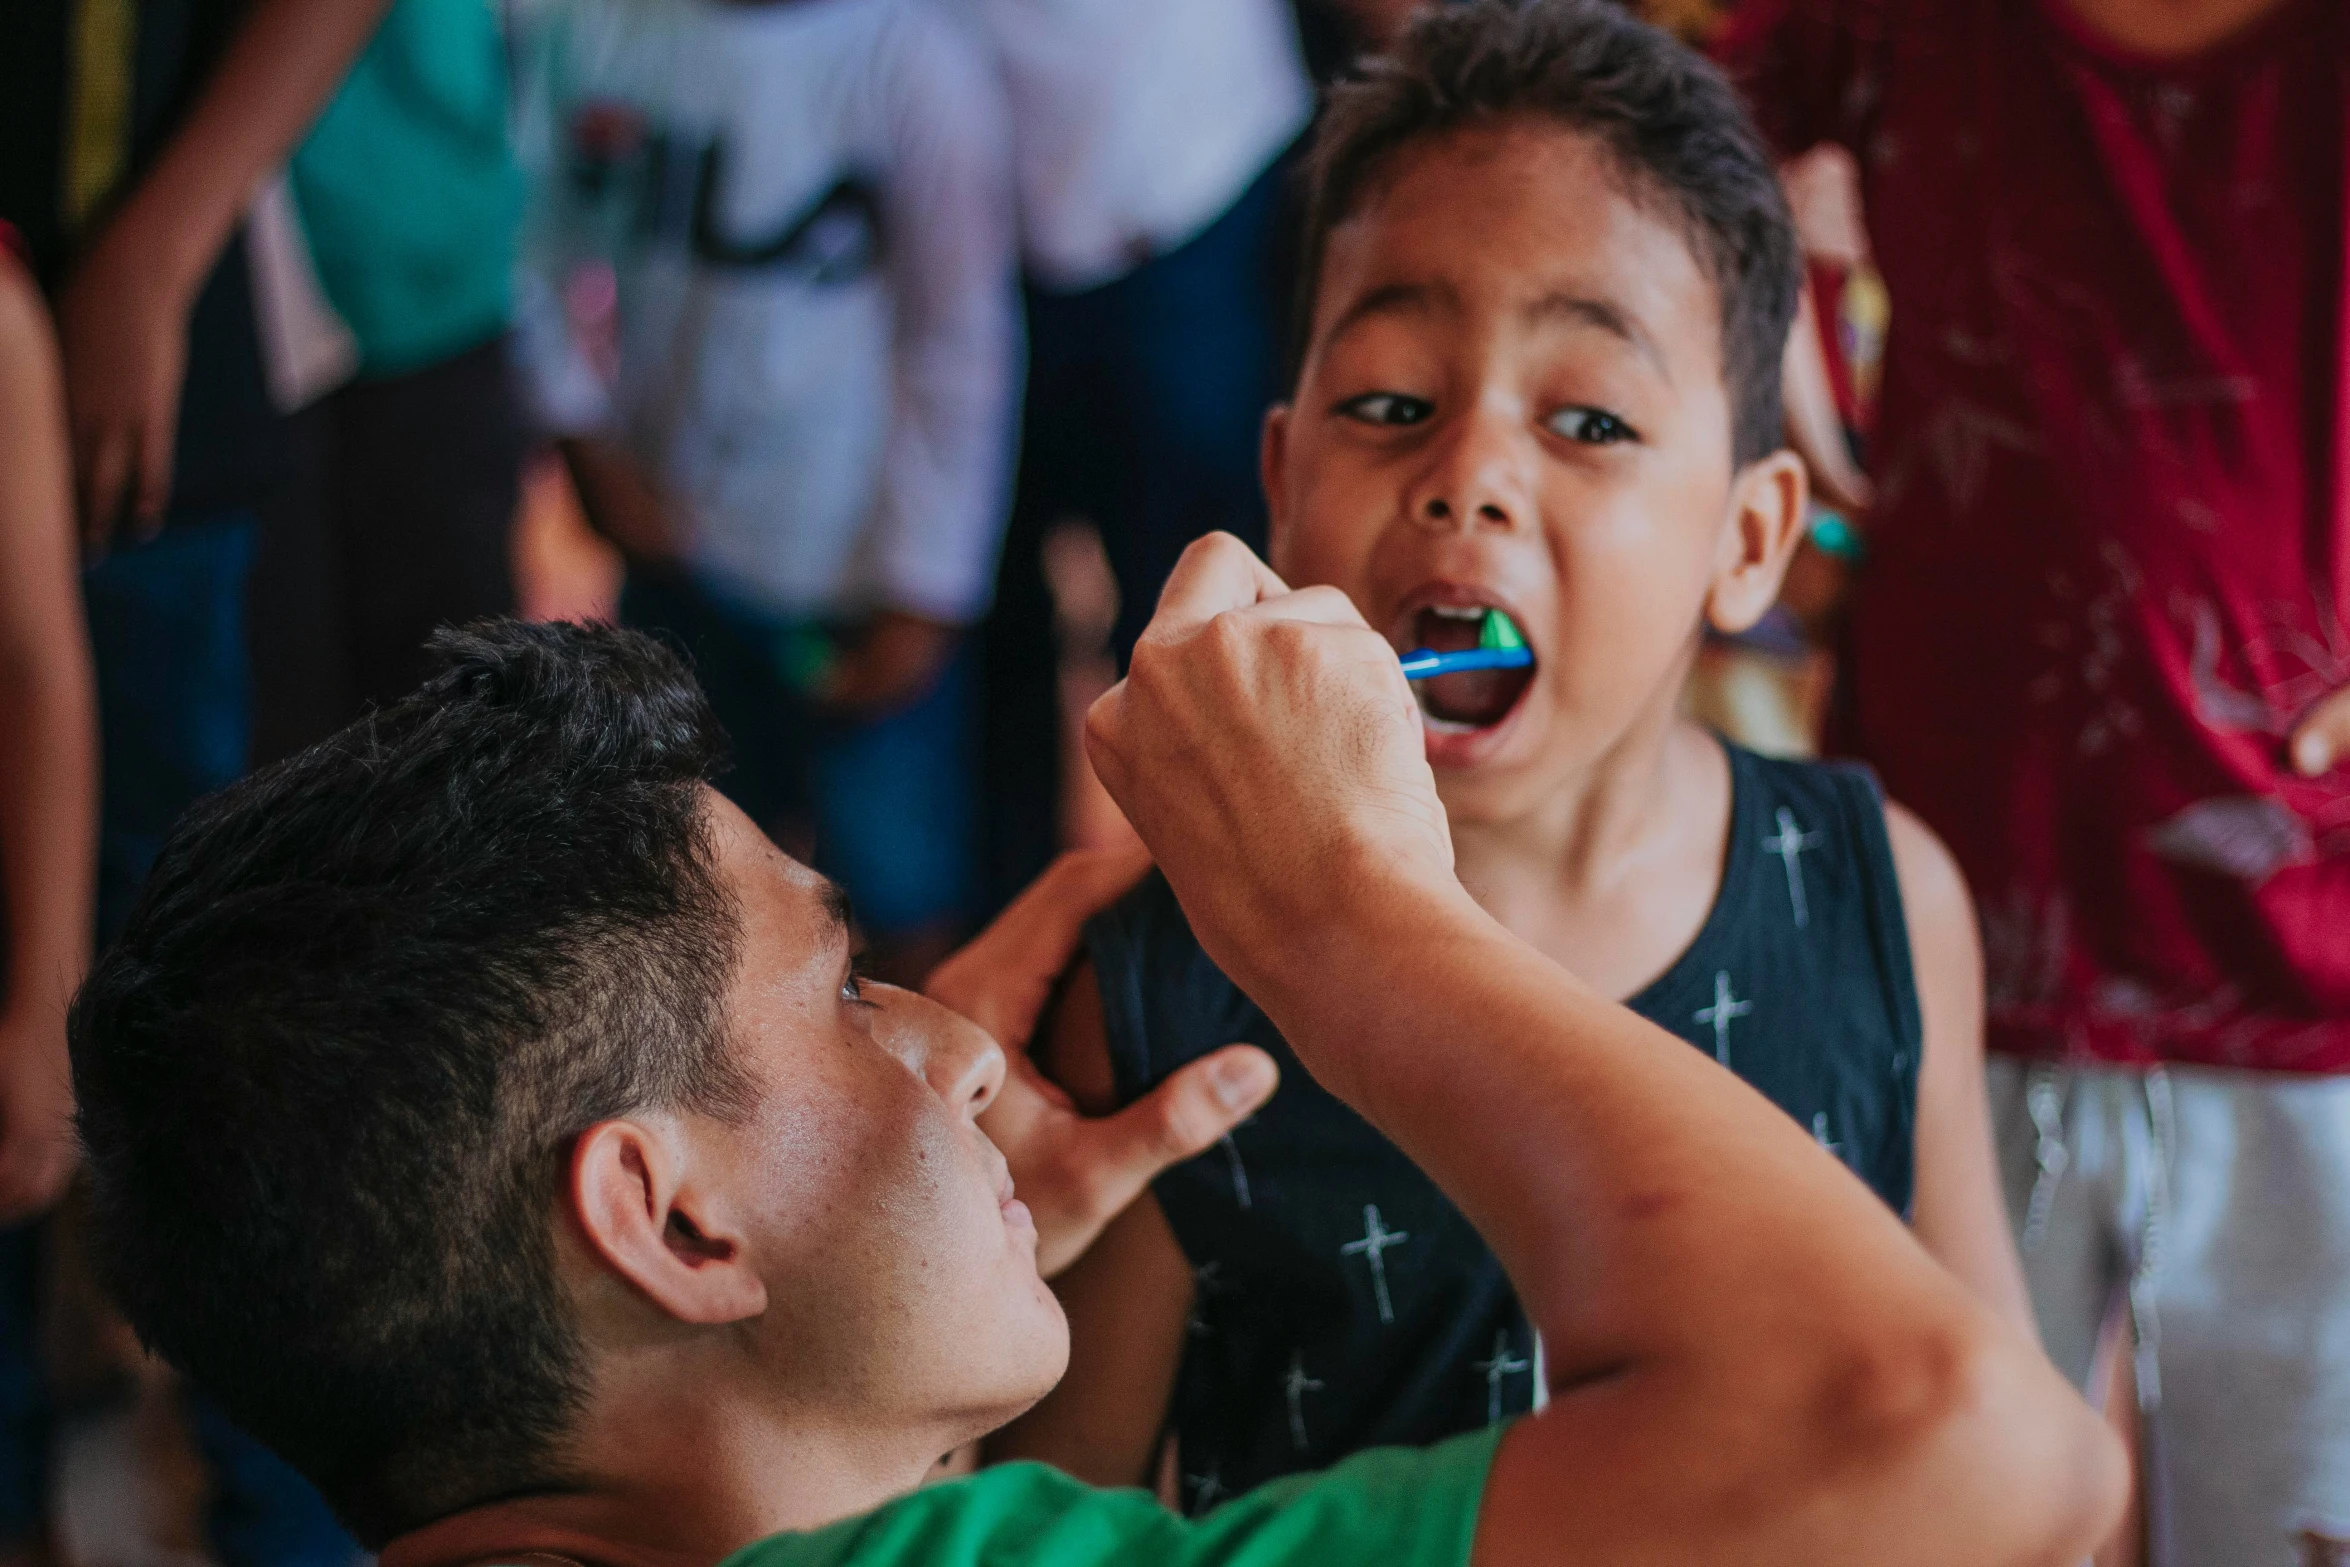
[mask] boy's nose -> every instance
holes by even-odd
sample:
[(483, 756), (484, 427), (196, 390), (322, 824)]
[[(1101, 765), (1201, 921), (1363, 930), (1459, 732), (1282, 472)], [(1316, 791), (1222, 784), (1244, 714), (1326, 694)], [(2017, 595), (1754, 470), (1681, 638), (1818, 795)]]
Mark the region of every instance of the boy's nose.
[(1515, 528), (1527, 517), (1519, 454), (1504, 421), (1480, 416), (1465, 419), (1435, 453), (1435, 461), (1420, 483), (1411, 511), (1416, 521), (1436, 531)]

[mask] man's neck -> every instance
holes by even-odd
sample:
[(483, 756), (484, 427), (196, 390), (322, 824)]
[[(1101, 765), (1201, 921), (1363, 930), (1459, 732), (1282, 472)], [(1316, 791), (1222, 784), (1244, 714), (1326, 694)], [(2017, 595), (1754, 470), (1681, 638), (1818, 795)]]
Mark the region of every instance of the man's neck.
[(801, 1429), (723, 1400), (695, 1409), (665, 1397), (650, 1407), (622, 1409), (605, 1402), (580, 1424), (590, 1434), (569, 1457), (570, 1488), (500, 1501), (444, 1520), (396, 1541), (383, 1555), (384, 1567), (454, 1567), (531, 1552), (572, 1558), (593, 1567), (707, 1567), (748, 1544), (778, 1533), (807, 1531), (872, 1509), (917, 1487), (937, 1457), (928, 1440), (910, 1433), (899, 1441), (882, 1432)]
[(2291, 0), (2060, 0), (2095, 34), (2131, 52), (2159, 59), (2181, 59), (2223, 43)]

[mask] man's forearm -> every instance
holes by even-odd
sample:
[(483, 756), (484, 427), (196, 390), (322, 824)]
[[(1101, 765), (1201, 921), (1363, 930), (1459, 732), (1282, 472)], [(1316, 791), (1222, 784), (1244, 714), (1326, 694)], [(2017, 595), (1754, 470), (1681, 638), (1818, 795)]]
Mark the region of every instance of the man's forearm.
[(191, 297), (262, 181), (291, 155), (343, 80), (389, 8), (391, 0), (258, 0), (184, 123), (109, 226), (159, 285)]
[[(1592, 1561), (1617, 1560), (1606, 1541), (1671, 1543), (1678, 1561), (2056, 1564), (2096, 1534), (2111, 1485), (2091, 1420), (2031, 1346), (1995, 1320), (1916, 1246), (1891, 1214), (1784, 1115), (1684, 1043), (1602, 1000), (1457, 897), (1402, 887), (1364, 887), (1343, 930), (1306, 940), (1292, 971), (1259, 997), (1307, 1066), (1428, 1170), (1496, 1249), (1543, 1337), (1554, 1405), (1522, 1433), (1513, 1459), (1528, 1475), (1493, 1492), (1493, 1537), (1535, 1547), (1483, 1553), (1481, 1561), (1547, 1560), (1564, 1516), (1589, 1535)], [(1562, 1486), (1559, 1464), (1580, 1471), (1577, 1496)]]

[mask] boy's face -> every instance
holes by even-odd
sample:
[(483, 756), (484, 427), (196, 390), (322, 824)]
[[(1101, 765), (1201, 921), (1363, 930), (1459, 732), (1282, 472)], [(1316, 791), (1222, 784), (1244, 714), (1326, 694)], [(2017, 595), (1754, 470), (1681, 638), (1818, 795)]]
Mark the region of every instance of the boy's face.
[(1475, 646), (1483, 608), (1506, 611), (1538, 658), (1532, 670), (1452, 675), (1419, 684), (1430, 758), (1455, 821), (1514, 817), (1555, 793), (1563, 771), (1592, 768), (1648, 720), (1670, 715), (1705, 616), (1734, 628), (1767, 609), (1792, 533), (1785, 505), (1800, 513), (1801, 481), (1783, 457), (1735, 471), (1717, 291), (1672, 220), (1631, 195), (1606, 152), (1582, 136), (1556, 126), (1507, 122), (1406, 149), (1353, 215), (1329, 234), (1311, 342), (1293, 402), (1269, 419), (1264, 452), (1275, 567), (1290, 583), (1338, 585), (1399, 650)]

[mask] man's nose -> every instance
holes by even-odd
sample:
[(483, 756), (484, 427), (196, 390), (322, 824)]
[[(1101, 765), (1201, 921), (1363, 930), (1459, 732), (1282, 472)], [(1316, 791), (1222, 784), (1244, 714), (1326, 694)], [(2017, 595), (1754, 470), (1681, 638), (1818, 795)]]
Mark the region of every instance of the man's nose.
[(1516, 528), (1529, 517), (1525, 477), (1526, 443), (1515, 410), (1482, 404), (1465, 411), (1439, 433), (1429, 449), (1429, 465), (1415, 487), (1410, 504), (1412, 519), (1423, 527), (1442, 532)]
[(914, 992), (875, 986), (885, 993), (883, 1018), (891, 1047), (953, 1111), (976, 1118), (1000, 1092), (1008, 1067), (1001, 1047), (987, 1032), (951, 1010)]

